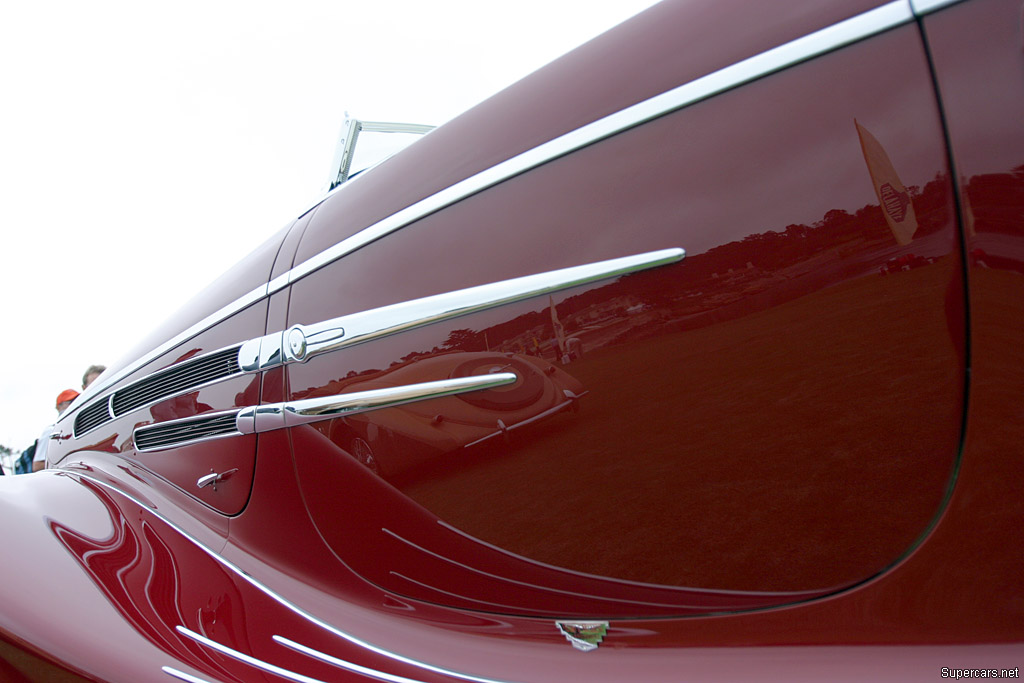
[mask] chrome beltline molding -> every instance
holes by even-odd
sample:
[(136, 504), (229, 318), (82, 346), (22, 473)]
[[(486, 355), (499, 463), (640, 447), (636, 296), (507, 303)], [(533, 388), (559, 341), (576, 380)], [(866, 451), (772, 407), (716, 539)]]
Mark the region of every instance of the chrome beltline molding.
[[(199, 541), (150, 505), (142, 502), (127, 492), (99, 478), (81, 472), (49, 471), (55, 476), (68, 476), (80, 478), (124, 497), (139, 507), (147, 511), (222, 566), (227, 570), (291, 612), (352, 644), (389, 659), (434, 673), (477, 683), (509, 683), (506, 681), (463, 673), (410, 658), (372, 644), (346, 632), (320, 619), (289, 601), (261, 583), (231, 562)], [(377, 676), (391, 676), (381, 671)]]
[(680, 248), (672, 248), (546, 272), (487, 284), (368, 310), (309, 325), (295, 325), (283, 332), (277, 332), (244, 343), (239, 353), (239, 365), (244, 371), (257, 371), (290, 362), (304, 362), (313, 356), (443, 321), (559, 291), (677, 262), (684, 258), (686, 252)]
[[(478, 173), (407, 207), (349, 237), (218, 310), (111, 376), (94, 385), (96, 392), (100, 391), (209, 327), (284, 288), (310, 273), (368, 244), (417, 220), (521, 173), (655, 118), (770, 74), (912, 21), (916, 15), (931, 12), (956, 0), (895, 0), (884, 5), (753, 56), (610, 115), (549, 141)], [(342, 185), (324, 199), (344, 190), (347, 185)], [(75, 410), (68, 410), (57, 422), (61, 422)], [(81, 396), (73, 406), (83, 405)]]

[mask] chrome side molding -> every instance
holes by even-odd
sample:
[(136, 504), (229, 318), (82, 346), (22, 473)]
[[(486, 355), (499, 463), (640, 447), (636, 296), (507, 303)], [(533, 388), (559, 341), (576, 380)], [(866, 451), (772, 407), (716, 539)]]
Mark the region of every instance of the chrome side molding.
[[(279, 403), (247, 407), (234, 411), (211, 413), (137, 427), (132, 434), (138, 452), (152, 452), (215, 439), (287, 428), (409, 403), (498, 387), (516, 382), (518, 377), (515, 373), (503, 372), (456, 378)], [(197, 487), (214, 486), (234, 472), (212, 473), (197, 480)]]
[(515, 373), (504, 372), (490, 374), (456, 378), (321, 397), (243, 408), (236, 417), (236, 428), (240, 434), (250, 434), (295, 426), (424, 400), (489, 389), (514, 383), (519, 378)]
[(290, 362), (303, 362), (314, 356), (420, 327), (566, 289), (677, 262), (684, 258), (686, 252), (680, 248), (670, 248), (496, 282), (386, 306), (308, 325), (295, 325), (285, 331), (271, 334), (245, 343), (238, 354), (244, 371), (257, 371)]

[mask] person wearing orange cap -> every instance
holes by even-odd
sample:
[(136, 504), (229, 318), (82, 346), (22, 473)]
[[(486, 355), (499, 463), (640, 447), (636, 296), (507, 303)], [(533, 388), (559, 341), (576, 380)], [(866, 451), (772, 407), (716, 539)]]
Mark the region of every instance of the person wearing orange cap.
[(56, 400), (56, 409), (59, 415), (63, 413), (66, 410), (73, 400), (79, 396), (79, 392), (73, 389), (64, 389), (58, 396)]

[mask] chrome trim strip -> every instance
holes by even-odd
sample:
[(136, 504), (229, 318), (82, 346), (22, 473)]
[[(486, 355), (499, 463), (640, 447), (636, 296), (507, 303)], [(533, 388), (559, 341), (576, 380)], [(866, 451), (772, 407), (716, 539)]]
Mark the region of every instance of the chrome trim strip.
[[(914, 20), (911, 0), (895, 0), (887, 4), (758, 54), (598, 120), (540, 145), (459, 182), (395, 213), (299, 264), (284, 274), (228, 304), (119, 371), (96, 381), (89, 389), (99, 392), (190, 338), (228, 317), (282, 289), (313, 271), (419, 219), (514, 176), (650, 120), (751, 81)], [(919, 12), (934, 10), (933, 2), (945, 2), (950, 0), (918, 0)], [(56, 423), (77, 412), (77, 405), (73, 405)], [(321, 203), (332, 194), (343, 189), (343, 185), (314, 204), (305, 213)], [(87, 390), (82, 396), (91, 396), (92, 392)]]
[[(155, 452), (206, 441), (293, 427), (325, 420), (426, 400), (493, 388), (514, 383), (518, 380), (517, 374), (506, 372), (455, 378), (363, 391), (207, 413), (139, 426), (133, 430), (133, 442), (138, 452)], [(165, 433), (179, 426), (200, 428), (230, 416), (234, 416), (234, 430), (190, 436), (188, 431), (184, 431), (180, 440), (152, 445), (139, 445), (139, 437), (154, 432)], [(201, 489), (203, 485), (205, 477), (196, 482)]]
[(918, 16), (923, 16), (963, 1), (961, 0), (909, 0), (914, 14)]
[(142, 502), (132, 495), (98, 478), (79, 471), (72, 472), (49, 471), (55, 476), (66, 476), (77, 477), (109, 490), (129, 500), (152, 515), (239, 578), (296, 615), (320, 627), (352, 644), (393, 660), (442, 675), (446, 675), (479, 683), (508, 683), (497, 679), (472, 676), (441, 667), (428, 664), (379, 647), (350, 634), (320, 619), (277, 594), (231, 562), (203, 544), (152, 506)]
[[(700, 604), (671, 602), (665, 603), (598, 595), (561, 588), (546, 586), (504, 576), (467, 564), (433, 551), (403, 537), (390, 529), (382, 528), (381, 532), (410, 547), (424, 554), (472, 573), (505, 583), (553, 594), (563, 595), (608, 603), (616, 603), (672, 609), (701, 609), (706, 606)], [(745, 595), (742, 591), (718, 591), (707, 589), (691, 589), (696, 593), (725, 597)], [(602, 580), (606, 582), (629, 586), (630, 582), (578, 572), (580, 576)], [(806, 594), (785, 592), (776, 593), (764, 592), (752, 592), (748, 595), (764, 596), (797, 597)], [(709, 611), (733, 610), (738, 608), (724, 603)], [(551, 566), (562, 573), (575, 574), (572, 570)], [(667, 587), (680, 592), (692, 592), (684, 587)], [(549, 566), (534, 561), (526, 560), (532, 564), (540, 566)], [(502, 551), (506, 556), (519, 557), (513, 553)], [(813, 597), (820, 596), (817, 592), (813, 593), (808, 592)], [(475, 599), (461, 596), (469, 600), (480, 602)], [(477, 540), (470, 536), (462, 534), (471, 540)], [(494, 547), (481, 542), (485, 546)], [(447, 526), (441, 521), (441, 526)]]
[[(386, 528), (381, 528), (383, 533), (408, 546), (424, 554), (475, 574), (509, 584), (543, 592), (608, 603), (619, 603), (627, 605), (673, 609), (695, 609), (701, 606), (693, 604), (664, 603), (596, 595), (587, 593), (537, 584), (507, 577), (474, 567), (430, 550)], [(391, 575), (404, 579), (435, 592), (473, 602), (487, 604), (485, 601), (436, 588), (420, 581), (412, 579), (394, 571), (388, 571)], [(520, 610), (527, 609), (520, 605), (511, 605), (503, 604), (499, 606)]]
[[(335, 657), (306, 646), (279, 635), (275, 635), (271, 638), (279, 644), (309, 657), (345, 670), (391, 683), (421, 683), (420, 681), (393, 674), (389, 674), (361, 666)], [(485, 680), (471, 678), (467, 680)]]
[(173, 677), (188, 683), (211, 683), (206, 679), (202, 679), (180, 671), (168, 666), (164, 666), (160, 669), (165, 673)]
[(517, 382), (518, 377), (515, 373), (496, 373), (492, 374), (456, 378), (371, 390), (244, 408), (236, 416), (236, 428), (240, 434), (249, 434), (296, 426), (415, 402), (493, 388)]
[(286, 361), (304, 361), (315, 355), (332, 351), (434, 323), (482, 311), (546, 294), (680, 261), (686, 255), (683, 249), (673, 248), (572, 267), (463, 289), (352, 314), (310, 325), (295, 325), (283, 335), (282, 344)]
[(297, 683), (326, 683), (325, 681), (308, 677), (279, 667), (228, 647), (199, 634), (183, 626), (176, 626), (176, 631), (198, 643), (229, 657), (263, 671), (268, 672)]
[(590, 392), (585, 391), (581, 394), (575, 395), (563, 402), (538, 414), (506, 427), (502, 422), (498, 430), (486, 436), (477, 439), (466, 444), (464, 448), (469, 448), (498, 436), (546, 418), (563, 410), (572, 406), (575, 401)]
[(610, 115), (549, 141), (478, 173), (411, 205), (374, 224), (294, 267), (288, 273), (290, 283), (384, 236), (428, 215), (519, 174), (623, 131), (762, 77), (911, 21), (914, 17), (907, 0), (897, 0), (746, 59)]
[[(750, 591), (723, 589), (712, 589), (682, 586), (674, 586), (627, 580), (573, 570), (539, 561), (510, 551), (477, 538), (442, 520), (437, 520), (437, 524), (443, 528), (490, 550), (523, 562), (550, 570), (575, 576), (631, 587), (656, 589), (663, 592), (672, 591), (721, 597), (740, 596), (809, 598), (822, 595), (820, 590), (799, 591)], [(603, 600), (610, 600), (611, 598), (581, 594), (587, 597)], [(391, 533), (404, 542), (409, 542)], [(676, 602), (668, 606), (679, 606)], [(656, 605), (660, 603), (646, 603)]]
[(469, 602), (484, 606), (484, 609), (493, 611), (496, 608), (512, 614), (518, 612), (522, 612), (525, 608), (520, 604), (501, 603), (477, 598), (473, 598), (440, 588), (412, 578), (402, 573), (391, 570), (388, 574), (397, 579), (429, 591), (434, 594), (457, 599), (464, 603)]

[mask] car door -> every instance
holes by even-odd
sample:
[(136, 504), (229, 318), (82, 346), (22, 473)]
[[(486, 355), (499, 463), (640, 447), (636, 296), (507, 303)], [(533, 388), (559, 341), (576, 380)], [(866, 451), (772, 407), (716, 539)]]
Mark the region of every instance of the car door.
[[(282, 347), (291, 348), (283, 409), (304, 500), (327, 545), (352, 569), (393, 593), (463, 608), (512, 614), (593, 617), (706, 614), (793, 603), (841, 590), (884, 572), (913, 549), (941, 512), (957, 462), (964, 394), (964, 308), (957, 222), (941, 122), (926, 55), (916, 24), (904, 25), (707, 94), (626, 109), (418, 202), (357, 232), (350, 219), (376, 190), (371, 172), (320, 206), (298, 246)], [(515, 113), (460, 124), (476, 136), (489, 126), (497, 147), (515, 136)], [(439, 170), (457, 158), (435, 158)]]

